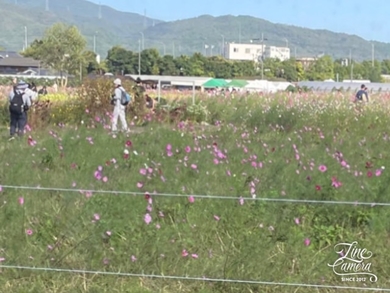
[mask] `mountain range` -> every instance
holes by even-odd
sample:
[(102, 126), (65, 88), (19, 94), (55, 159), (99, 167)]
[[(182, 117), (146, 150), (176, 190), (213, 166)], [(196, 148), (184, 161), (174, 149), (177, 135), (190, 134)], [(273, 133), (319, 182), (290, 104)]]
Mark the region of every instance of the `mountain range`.
[(351, 57), (357, 61), (376, 59), (390, 59), (390, 44), (381, 42), (373, 42), (365, 40), (359, 36), (333, 32), (326, 30), (316, 30), (288, 25), (272, 23), (263, 19), (247, 16), (236, 16), (228, 15), (216, 17), (205, 15), (193, 18), (167, 22), (161, 20), (149, 18), (140, 14), (118, 11), (107, 6), (101, 6), (85, 0), (57, 0), (53, 1), (39, 0), (0, 0), (0, 12), (3, 16), (0, 20), (0, 47), (10, 51), (23, 49), (27, 37), (27, 44), (42, 37), (45, 30), (53, 24), (59, 22), (76, 25), (87, 40), (89, 49), (95, 49), (98, 54), (105, 58), (109, 49), (117, 44), (133, 51), (137, 51), (141, 48), (157, 48), (161, 54), (168, 54), (176, 56), (183, 54), (191, 54), (197, 52), (208, 55), (222, 53), (223, 42), (249, 43), (251, 39), (264, 39), (266, 45), (281, 46), (289, 46), (292, 57), (314, 57), (325, 54), (329, 55), (336, 59)]

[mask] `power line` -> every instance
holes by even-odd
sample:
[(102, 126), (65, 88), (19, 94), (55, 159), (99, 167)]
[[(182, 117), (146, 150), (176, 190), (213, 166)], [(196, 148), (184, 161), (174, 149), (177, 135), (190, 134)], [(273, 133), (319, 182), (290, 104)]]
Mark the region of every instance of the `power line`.
[(202, 277), (167, 276), (161, 275), (148, 274), (115, 272), (99, 271), (67, 269), (56, 268), (34, 267), (23, 266), (5, 265), (0, 265), (0, 268), (39, 271), (49, 272), (66, 273), (86, 274), (119, 276), (126, 277), (149, 278), (157, 279), (180, 280), (207, 282), (232, 283), (242, 284), (263, 285), (274, 286), (297, 287), (315, 288), (330, 289), (353, 290), (371, 291), (382, 292), (390, 292), (390, 289), (384, 288), (356, 287), (341, 286), (331, 285), (320, 285), (300, 283), (290, 283), (276, 282), (258, 281), (244, 280), (226, 279), (222, 279)]
[[(186, 197), (191, 196), (195, 198), (204, 199), (229, 200), (237, 200), (240, 198), (236, 196), (205, 195), (185, 194), (159, 193), (152, 193), (136, 191), (122, 191), (104, 190), (82, 189), (62, 188), (48, 187), (44, 187), (36, 186), (38, 187), (28, 186), (0, 185), (4, 189), (27, 190), (41, 191), (64, 192), (74, 192), (78, 193), (82, 192), (84, 193), (86, 192), (102, 194), (123, 195), (132, 195), (134, 196), (147, 194), (164, 197)], [(358, 201), (339, 201), (313, 200), (278, 198), (244, 197), (244, 200), (251, 201), (261, 201), (266, 202), (285, 203), (308, 204), (323, 204), (365, 206), (382, 206), (389, 207), (390, 203), (356, 202)]]

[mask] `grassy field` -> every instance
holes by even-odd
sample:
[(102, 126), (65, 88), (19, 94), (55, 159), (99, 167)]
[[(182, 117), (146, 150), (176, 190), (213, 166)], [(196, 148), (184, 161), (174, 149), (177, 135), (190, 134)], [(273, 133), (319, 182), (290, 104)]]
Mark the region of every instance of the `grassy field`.
[[(0, 265), (61, 269), (65, 271), (47, 271), (0, 267), (0, 292), (203, 292), (355, 292), (351, 289), (313, 288), (283, 285), (211, 281), (207, 278), (263, 282), (370, 288), (390, 288), (388, 278), (390, 267), (388, 259), (390, 207), (380, 204), (388, 202), (390, 176), (388, 172), (389, 153), (388, 108), (384, 97), (373, 98), (374, 102), (367, 105), (351, 105), (347, 98), (319, 95), (289, 96), (283, 95), (237, 99), (210, 98), (203, 101), (206, 113), (190, 112), (204, 118), (207, 123), (178, 122), (169, 125), (151, 119), (129, 137), (109, 135), (106, 117), (85, 113), (82, 124), (33, 129), (23, 139), (7, 142), (7, 133), (4, 129), (0, 155), (0, 222)], [(373, 253), (364, 260), (366, 270), (377, 276), (377, 282), (370, 282), (370, 275), (356, 275), (354, 281), (344, 281), (328, 266), (347, 253), (346, 246), (341, 254), (335, 253), (335, 244), (353, 242)], [(72, 272), (65, 270), (78, 270), (125, 273), (121, 276)], [(183, 279), (149, 278), (137, 274), (184, 277)]]

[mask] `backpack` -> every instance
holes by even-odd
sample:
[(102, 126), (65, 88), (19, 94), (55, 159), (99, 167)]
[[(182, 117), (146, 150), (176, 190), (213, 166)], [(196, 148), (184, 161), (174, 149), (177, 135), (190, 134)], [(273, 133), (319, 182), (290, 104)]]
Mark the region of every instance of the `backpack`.
[(128, 94), (125, 90), (121, 89), (122, 90), (121, 101), (120, 99), (121, 105), (126, 106), (128, 105), (131, 100), (131, 98), (130, 94)]
[(22, 114), (24, 111), (25, 110), (23, 98), (24, 93), (17, 93), (15, 90), (15, 94), (10, 103), (9, 109), (11, 113), (18, 114)]
[(359, 90), (356, 95), (356, 99), (361, 100), (363, 99), (363, 95), (365, 94), (363, 90)]

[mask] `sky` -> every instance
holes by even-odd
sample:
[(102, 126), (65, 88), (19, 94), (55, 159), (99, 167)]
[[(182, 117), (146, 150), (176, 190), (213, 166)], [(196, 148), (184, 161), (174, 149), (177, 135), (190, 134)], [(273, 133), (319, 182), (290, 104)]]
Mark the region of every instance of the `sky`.
[(95, 3), (109, 6), (115, 9), (122, 11), (138, 13), (143, 15), (145, 10), (148, 17), (165, 21), (171, 21), (195, 17), (206, 14), (215, 16), (228, 15), (247, 15), (264, 19), (272, 22), (293, 25), (315, 29), (323, 29), (361, 36), (365, 39), (386, 42), (390, 42), (390, 31), (387, 27), (388, 19), (388, 8), (390, 4), (385, 0), (372, 0), (368, 1), (358, 0), (239, 0), (144, 0), (140, 1), (128, 0), (89, 0)]

